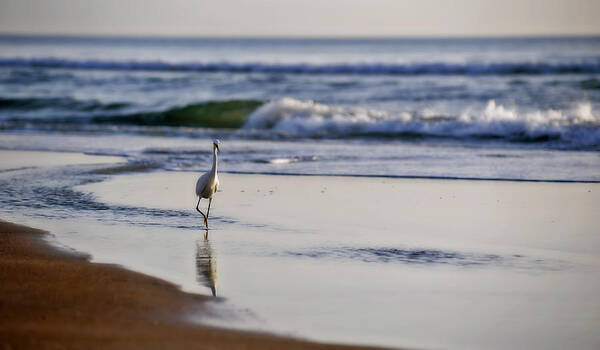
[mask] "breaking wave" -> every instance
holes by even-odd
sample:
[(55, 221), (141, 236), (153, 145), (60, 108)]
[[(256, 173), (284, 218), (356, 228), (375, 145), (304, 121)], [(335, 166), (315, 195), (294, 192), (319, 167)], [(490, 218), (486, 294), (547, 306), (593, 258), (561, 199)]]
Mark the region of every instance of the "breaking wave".
[[(210, 101), (185, 105), (186, 106), (156, 110), (133, 112), (128, 111), (129, 105), (125, 103), (104, 103), (94, 100), (82, 101), (71, 98), (0, 98), (0, 111), (9, 111), (18, 117), (10, 117), (0, 123), (0, 127), (8, 128), (12, 126), (17, 127), (25, 123), (50, 124), (105, 124), (118, 125), (191, 127), (220, 128), (238, 129), (244, 125), (246, 117), (264, 102), (253, 100), (238, 100)], [(19, 115), (24, 112), (37, 111), (44, 110), (42, 116), (27, 118)]]
[(410, 63), (406, 64), (390, 63), (334, 63), (320, 64), (298, 63), (272, 63), (252, 62), (244, 63), (222, 62), (177, 62), (125, 60), (83, 60), (52, 58), (1, 58), (0, 66), (15, 67), (31, 67), (83, 69), (124, 70), (168, 71), (227, 72), (253, 72), (307, 74), (362, 74), (366, 75), (381, 74), (412, 75), (506, 75), (531, 74), (567, 74), (600, 73), (600, 63), (596, 60), (589, 62), (565, 62), (561, 63), (529, 62), (468, 63)]
[[(600, 149), (600, 114), (587, 102), (582, 102), (567, 110), (541, 110), (522, 112), (515, 108), (508, 108), (491, 99), (484, 108), (469, 107), (461, 113), (453, 115), (445, 111), (430, 111), (394, 112), (358, 107), (344, 107), (291, 98), (283, 98), (267, 102), (256, 100), (233, 100), (200, 102), (172, 108), (135, 112), (130, 104), (122, 103), (105, 103), (94, 100), (78, 100), (70, 98), (0, 98), (0, 109), (6, 116), (0, 123), (0, 129), (35, 128), (40, 129), (56, 127), (61, 130), (94, 130), (99, 127), (110, 128), (115, 126), (148, 127), (187, 127), (186, 131), (193, 134), (202, 130), (193, 128), (227, 129), (241, 137), (278, 138), (324, 138), (385, 137), (398, 139), (440, 138), (461, 140), (494, 139), (507, 142), (552, 143), (566, 149)], [(269, 164), (290, 163), (306, 160), (290, 158), (268, 160)], [(173, 133), (180, 129), (168, 129)], [(31, 114), (41, 111), (43, 115)]]
[(468, 110), (457, 116), (450, 116), (431, 112), (417, 113), (404, 112), (396, 114), (384, 111), (362, 108), (339, 107), (288, 98), (284, 98), (264, 104), (247, 117), (245, 129), (268, 129), (283, 136), (336, 138), (358, 136), (419, 137), (432, 137), (466, 139), (500, 139), (511, 142), (541, 142), (556, 141), (575, 148), (597, 148), (600, 144), (600, 114), (593, 111), (590, 103), (580, 103), (571, 111), (554, 110), (538, 111), (521, 113), (516, 109), (507, 108), (491, 99), (483, 110), (476, 111)]

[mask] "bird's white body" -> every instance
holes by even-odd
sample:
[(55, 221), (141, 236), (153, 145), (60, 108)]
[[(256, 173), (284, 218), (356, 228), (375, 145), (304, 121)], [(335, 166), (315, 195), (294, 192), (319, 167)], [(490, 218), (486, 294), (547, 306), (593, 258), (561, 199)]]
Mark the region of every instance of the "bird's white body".
[[(214, 140), (213, 145), (213, 162), (211, 170), (203, 175), (197, 180), (195, 192), (198, 197), (198, 203), (196, 206), (196, 210), (203, 216), (205, 225), (207, 229), (207, 236), (208, 234), (208, 216), (210, 212), (210, 207), (213, 197), (218, 190), (219, 185), (218, 172), (218, 162), (219, 140)], [(199, 205), (202, 198), (208, 199), (209, 201), (208, 207), (206, 215), (199, 209)]]
[(200, 198), (211, 199), (217, 191), (219, 186), (218, 171), (218, 150), (215, 146), (213, 149), (213, 163), (212, 167), (210, 171), (202, 175), (198, 180), (196, 184), (196, 195)]

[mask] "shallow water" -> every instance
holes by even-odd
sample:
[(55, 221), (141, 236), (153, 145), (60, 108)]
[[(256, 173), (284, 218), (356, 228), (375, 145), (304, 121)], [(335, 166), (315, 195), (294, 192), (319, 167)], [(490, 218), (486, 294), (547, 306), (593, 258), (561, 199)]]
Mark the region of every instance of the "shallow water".
[(223, 297), (225, 302), (214, 305), (224, 317), (197, 321), (240, 328), (274, 331), (318, 340), (425, 348), (595, 348), (600, 340), (595, 331), (600, 321), (597, 275), (600, 265), (596, 252), (600, 245), (597, 233), (598, 184), (577, 183), (535, 183), (335, 177), (311, 177), (221, 174), (223, 189), (213, 201), (210, 238), (205, 241), (202, 221), (193, 209), (195, 203), (192, 191), (196, 173), (165, 171), (106, 174), (97, 171), (114, 165), (21, 170), (0, 174), (3, 218), (51, 230), (54, 236), (53, 242), (92, 254), (94, 261), (115, 263), (174, 282), (188, 291)]
[[(272, 174), (341, 175), (364, 176), (529, 180), (570, 181), (600, 181), (600, 152), (590, 151), (545, 150), (524, 148), (518, 149), (499, 144), (479, 148), (469, 145), (419, 142), (399, 143), (393, 140), (299, 140), (295, 141), (267, 140), (225, 139), (221, 147), (220, 167), (221, 171)], [(205, 171), (211, 166), (210, 137), (222, 137), (215, 131), (206, 131), (201, 139), (194, 136), (176, 136), (159, 134), (132, 135), (125, 132), (117, 134), (94, 133), (88, 134), (75, 134), (28, 132), (1, 132), (0, 148), (9, 149), (50, 150), (77, 152), (92, 154), (127, 156), (130, 165), (134, 166), (175, 171)]]

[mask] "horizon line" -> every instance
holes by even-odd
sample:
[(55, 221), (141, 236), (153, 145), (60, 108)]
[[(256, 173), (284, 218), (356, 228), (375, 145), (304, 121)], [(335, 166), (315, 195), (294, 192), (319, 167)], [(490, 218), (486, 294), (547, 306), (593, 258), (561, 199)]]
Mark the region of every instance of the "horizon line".
[(103, 39), (230, 39), (249, 40), (276, 39), (340, 40), (380, 39), (381, 40), (399, 39), (412, 40), (424, 40), (428, 39), (432, 40), (457, 39), (534, 39), (585, 38), (591, 38), (600, 37), (600, 32), (596, 33), (574, 33), (518, 34), (489, 34), (485, 35), (469, 34), (462, 35), (458, 34), (450, 35), (200, 35), (188, 34), (174, 35), (152, 34), (100, 34), (84, 33), (80, 34), (66, 33), (37, 33), (15, 32), (0, 32), (0, 37), (22, 37), (55, 38), (80, 38)]

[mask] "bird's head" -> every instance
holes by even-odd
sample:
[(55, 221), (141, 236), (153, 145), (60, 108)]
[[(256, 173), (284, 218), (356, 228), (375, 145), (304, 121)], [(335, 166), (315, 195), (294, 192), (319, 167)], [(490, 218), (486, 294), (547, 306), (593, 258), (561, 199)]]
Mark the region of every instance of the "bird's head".
[(213, 145), (216, 150), (218, 151), (219, 149), (219, 144), (221, 143), (220, 140), (216, 139), (213, 140)]

